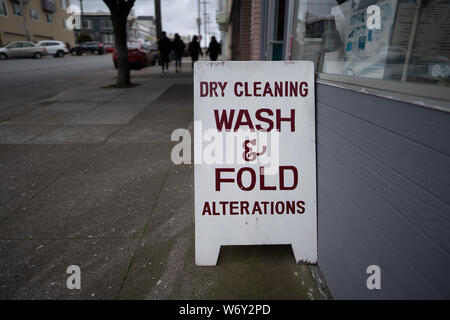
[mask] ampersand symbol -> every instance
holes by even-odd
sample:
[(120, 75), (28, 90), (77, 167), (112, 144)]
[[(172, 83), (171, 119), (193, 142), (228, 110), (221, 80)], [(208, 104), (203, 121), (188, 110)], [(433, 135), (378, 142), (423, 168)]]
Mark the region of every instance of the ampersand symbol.
[(253, 161), (257, 158), (256, 157), (261, 155), (265, 153), (267, 149), (266, 145), (262, 147), (262, 151), (260, 152), (256, 152), (252, 151), (252, 147), (248, 145), (250, 144), (252, 145), (256, 145), (256, 139), (248, 140), (248, 139), (243, 142), (243, 146), (244, 150), (243, 157), (245, 161)]

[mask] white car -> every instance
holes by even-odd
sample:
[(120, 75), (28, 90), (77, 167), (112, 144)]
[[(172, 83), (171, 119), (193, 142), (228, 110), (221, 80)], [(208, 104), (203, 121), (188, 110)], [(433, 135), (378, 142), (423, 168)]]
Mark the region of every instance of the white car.
[(13, 41), (4, 46), (0, 48), (0, 60), (4, 60), (10, 58), (22, 58), (27, 57), (40, 58), (43, 56), (47, 55), (47, 51), (45, 47), (40, 47), (31, 42), (25, 41)]
[(49, 55), (53, 55), (55, 57), (64, 57), (64, 55), (69, 53), (67, 46), (64, 42), (52, 40), (46, 40), (42, 41), (39, 41), (36, 46), (45, 47)]

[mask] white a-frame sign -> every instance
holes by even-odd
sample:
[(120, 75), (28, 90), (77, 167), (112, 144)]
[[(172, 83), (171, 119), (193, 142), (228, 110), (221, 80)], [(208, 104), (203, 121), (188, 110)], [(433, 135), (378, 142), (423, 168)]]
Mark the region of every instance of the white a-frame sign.
[(195, 185), (195, 261), (198, 266), (216, 266), (221, 245), (291, 244), (297, 262), (317, 263), (317, 238), (315, 128), (314, 71), (313, 63), (306, 61), (282, 62), (197, 62), (194, 69)]

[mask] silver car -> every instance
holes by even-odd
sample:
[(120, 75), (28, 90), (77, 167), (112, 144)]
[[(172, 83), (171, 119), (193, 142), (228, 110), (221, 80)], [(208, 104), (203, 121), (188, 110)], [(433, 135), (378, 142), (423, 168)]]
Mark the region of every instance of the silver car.
[(45, 55), (47, 55), (47, 51), (46, 48), (41, 47), (31, 42), (25, 41), (14, 41), (0, 48), (0, 61), (9, 58), (21, 58), (25, 57), (40, 58)]

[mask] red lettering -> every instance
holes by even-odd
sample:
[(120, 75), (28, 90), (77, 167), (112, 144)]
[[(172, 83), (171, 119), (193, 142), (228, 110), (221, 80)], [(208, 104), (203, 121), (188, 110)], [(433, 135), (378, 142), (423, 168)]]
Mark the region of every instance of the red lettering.
[(225, 215), (226, 215), (226, 207), (228, 203), (229, 202), (220, 201), (219, 204), (222, 205), (222, 214)]
[(259, 211), (259, 214), (262, 214), (260, 206), (258, 202), (255, 202), (254, 207), (253, 205), (252, 215), (256, 213), (256, 211)]
[(229, 82), (218, 82), (218, 84), (221, 90), (221, 96), (224, 97), (224, 95), (225, 89), (228, 83)]
[(238, 86), (242, 87), (243, 85), (243, 83), (241, 82), (236, 82), (234, 86), (234, 92), (237, 97), (241, 97), (243, 94), (242, 90), (241, 92), (238, 92)]
[(281, 115), (281, 111), (282, 110), (278, 109), (276, 111), (276, 127), (278, 131), (281, 131), (281, 122), (285, 121), (286, 122), (290, 122), (290, 128), (291, 132), (294, 132), (295, 130), (295, 109), (292, 109), (290, 110), (291, 116), (286, 118), (282, 118)]
[[(213, 215), (218, 216), (216, 215), (220, 215), (220, 211), (219, 213), (216, 209), (216, 202), (212, 202), (213, 211)], [(225, 215), (225, 212), (224, 213)]]
[(215, 109), (214, 112), (215, 119), (216, 123), (216, 126), (218, 131), (222, 131), (222, 129), (225, 125), (225, 130), (231, 130), (232, 125), (233, 121), (234, 115), (235, 110), (230, 110), (230, 114), (228, 118), (227, 115), (227, 110), (222, 110), (222, 112), (219, 120), (219, 111)]
[[(239, 110), (238, 116), (236, 122), (234, 131), (238, 131), (239, 127), (245, 125), (246, 125), (252, 130), (254, 130), (254, 127), (249, 114), (248, 110), (244, 109), (245, 110)], [(246, 120), (244, 122), (243, 119), (245, 115)]]
[(263, 96), (265, 96), (270, 94), (271, 97), (273, 97), (273, 95), (271, 87), (269, 82), (267, 82), (264, 89)]
[[(298, 184), (298, 172), (296, 167), (292, 166), (280, 166), (279, 169), (280, 189), (281, 190), (292, 190), (296, 188)], [(285, 183), (284, 171), (285, 171), (288, 170), (292, 171), (293, 175), (293, 182), (292, 186), (286, 186)]]
[(265, 183), (264, 167), (259, 167), (260, 171), (260, 189), (263, 190), (276, 190), (276, 186), (266, 186)]
[(306, 97), (308, 93), (308, 86), (307, 82), (301, 82), (299, 88), (300, 95), (303, 97)]
[(262, 108), (264, 109), (259, 109), (257, 110), (255, 115), (257, 120), (268, 124), (268, 128), (264, 128), (259, 124), (256, 125), (256, 129), (260, 131), (265, 131), (269, 132), (273, 129), (274, 125), (273, 121), (270, 119), (261, 115), (262, 113), (266, 113), (270, 116), (273, 116), (273, 113), (271, 109), (270, 109)]
[(211, 82), (210, 85), (210, 95), (212, 98), (213, 94), (217, 97), (218, 97), (218, 95), (216, 91), (218, 86), (216, 82)]
[(282, 82), (278, 83), (279, 82), (275, 82), (275, 97), (282, 96)]
[(261, 86), (261, 82), (254, 82), (253, 85), (254, 96), (259, 97), (262, 95), (258, 92), (261, 90), (260, 84)]
[(248, 82), (245, 82), (245, 87), (244, 85), (245, 89), (245, 95), (246, 97), (250, 97), (253, 96), (249, 93), (248, 86)]
[(289, 85), (290, 91), (290, 96), (292, 96), (293, 98), (293, 96), (297, 97), (298, 89), (298, 82), (290, 82), (290, 87)]
[(211, 210), (209, 204), (209, 202), (205, 202), (204, 205), (203, 212), (202, 210), (202, 215), (205, 215), (207, 213), (209, 215), (211, 215)]
[(231, 201), (230, 204), (230, 215), (238, 215), (239, 213), (239, 202), (237, 201)]
[(231, 183), (235, 181), (234, 180), (233, 178), (221, 178), (221, 172), (233, 172), (235, 171), (234, 168), (216, 168), (215, 171), (215, 179), (216, 177), (215, 189), (216, 191), (220, 191), (221, 190), (220, 187), (221, 182), (227, 182)]
[[(285, 207), (285, 203), (281, 201), (278, 201), (275, 206), (275, 210), (277, 214), (283, 214), (284, 212)], [(280, 206), (281, 204), (281, 208)]]
[(203, 97), (207, 96), (208, 94), (208, 82), (202, 81), (200, 83), (200, 96)]
[(276, 109), (275, 121), (270, 118), (274, 116), (273, 111), (267, 108), (257, 109), (255, 113), (255, 117), (257, 121), (255, 125), (247, 109), (239, 109), (237, 114), (236, 121), (234, 117), (235, 113), (235, 109), (219, 111), (215, 108), (214, 113), (217, 131), (222, 131), (224, 130), (231, 131), (229, 130), (238, 131), (241, 126), (248, 127), (248, 129), (252, 130), (256, 129), (260, 131), (269, 132), (274, 129), (274, 125), (276, 124), (276, 130), (281, 131), (282, 127), (282, 122), (288, 122), (290, 125), (290, 130), (295, 132), (295, 109), (290, 109), (290, 117), (281, 117), (281, 109)]
[(249, 215), (249, 209), (248, 211), (249, 203), (248, 201), (241, 201), (241, 215), (244, 214), (244, 210), (246, 214)]
[(287, 201), (286, 204), (286, 214), (295, 214), (295, 201)]
[(296, 203), (298, 210), (297, 208), (297, 212), (300, 214), (303, 214), (305, 211), (304, 205), (305, 207), (305, 202), (303, 201), (297, 201), (297, 203)]
[[(244, 191), (249, 191), (253, 190), (256, 184), (256, 175), (254, 170), (250, 168), (246, 167), (240, 168), (237, 174), (237, 183), (240, 189), (241, 189)], [(242, 180), (242, 176), (245, 171), (249, 172), (251, 177), (250, 185), (247, 187), (244, 186)]]

